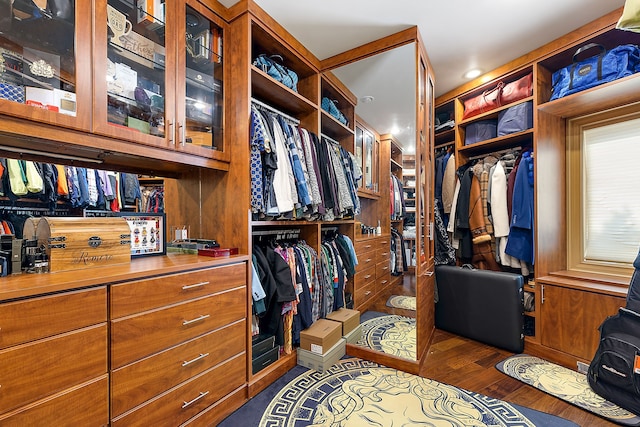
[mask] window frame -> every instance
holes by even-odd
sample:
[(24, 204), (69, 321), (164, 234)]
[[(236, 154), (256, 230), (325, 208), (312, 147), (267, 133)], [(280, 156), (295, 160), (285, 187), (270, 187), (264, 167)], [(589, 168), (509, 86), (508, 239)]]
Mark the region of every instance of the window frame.
[(566, 197), (567, 251), (567, 270), (577, 272), (596, 273), (600, 275), (611, 276), (628, 282), (634, 270), (631, 263), (612, 262), (589, 260), (584, 260), (584, 239), (583, 196), (583, 167), (584, 159), (583, 140), (583, 133), (587, 130), (640, 118), (640, 103), (581, 116), (567, 120), (566, 149)]

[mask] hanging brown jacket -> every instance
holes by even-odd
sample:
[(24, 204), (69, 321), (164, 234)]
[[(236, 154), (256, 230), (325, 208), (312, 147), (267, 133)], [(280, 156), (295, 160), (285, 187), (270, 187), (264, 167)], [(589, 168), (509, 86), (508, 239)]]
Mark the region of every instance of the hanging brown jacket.
[(492, 250), (491, 241), (491, 235), (489, 234), (485, 225), (485, 218), (481, 194), (480, 182), (476, 176), (472, 175), (469, 206), (469, 224), (471, 232), (473, 248), (473, 253), (472, 262), (477, 268), (498, 271), (502, 270), (496, 261)]

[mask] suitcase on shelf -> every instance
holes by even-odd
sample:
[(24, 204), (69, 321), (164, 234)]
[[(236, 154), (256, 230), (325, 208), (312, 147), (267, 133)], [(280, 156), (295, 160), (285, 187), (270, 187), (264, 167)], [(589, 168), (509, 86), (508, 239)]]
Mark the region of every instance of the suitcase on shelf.
[(497, 136), (497, 121), (490, 119), (488, 120), (480, 120), (476, 122), (470, 124), (466, 126), (465, 131), (465, 145), (475, 144), (475, 143), (494, 138)]
[(500, 112), (499, 114), (497, 126), (497, 136), (501, 136), (524, 131), (533, 127), (533, 101), (528, 101), (508, 108)]
[(524, 317), (523, 296), (524, 278), (521, 274), (474, 269), (463, 267), (443, 265), (435, 267), (438, 300), (435, 306), (435, 326), (440, 329), (516, 353), (521, 353), (524, 349)]

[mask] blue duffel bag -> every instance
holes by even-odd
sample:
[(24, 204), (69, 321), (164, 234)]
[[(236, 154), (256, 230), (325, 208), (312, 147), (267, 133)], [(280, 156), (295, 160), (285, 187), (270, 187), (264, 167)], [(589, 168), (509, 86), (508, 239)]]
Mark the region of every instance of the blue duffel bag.
[[(589, 43), (577, 49), (573, 56), (573, 63), (553, 73), (552, 78), (552, 94), (550, 100), (559, 98), (605, 83), (630, 75), (640, 70), (640, 49), (635, 45), (628, 44), (618, 46), (608, 51), (601, 45), (593, 43)], [(580, 53), (592, 48), (600, 48), (600, 53), (582, 61), (576, 60)]]

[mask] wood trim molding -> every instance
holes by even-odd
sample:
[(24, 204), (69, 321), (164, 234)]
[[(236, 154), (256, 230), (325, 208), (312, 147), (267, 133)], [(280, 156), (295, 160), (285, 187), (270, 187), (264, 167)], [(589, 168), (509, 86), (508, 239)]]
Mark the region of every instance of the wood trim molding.
[(416, 25), (406, 29), (341, 53), (320, 61), (320, 70), (323, 71), (334, 69), (375, 55), (414, 42), (418, 41), (418, 30)]

